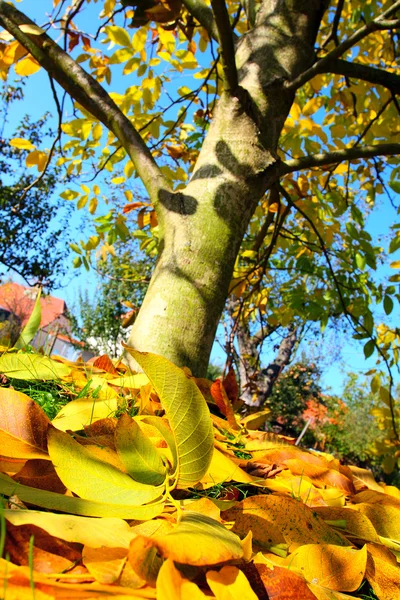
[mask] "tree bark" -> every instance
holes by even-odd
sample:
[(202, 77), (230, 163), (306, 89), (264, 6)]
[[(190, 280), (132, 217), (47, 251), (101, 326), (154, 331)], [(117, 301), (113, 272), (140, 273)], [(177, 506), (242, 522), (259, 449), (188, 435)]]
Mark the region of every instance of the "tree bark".
[(239, 84), (236, 90), (222, 94), (192, 177), (184, 193), (159, 192), (156, 207), (159, 217), (161, 240), (161, 251), (149, 288), (128, 342), (133, 348), (161, 353), (177, 364), (188, 366), (196, 376), (204, 376), (220, 316), (223, 310), (238, 250), (252, 215), (260, 199), (277, 179), (280, 165), (276, 153), (280, 133), (293, 101), (294, 93), (285, 86), (313, 63), (315, 38), (326, 4), (323, 0), (264, 0), (256, 19), (256, 26), (241, 39), (236, 46), (235, 59)]

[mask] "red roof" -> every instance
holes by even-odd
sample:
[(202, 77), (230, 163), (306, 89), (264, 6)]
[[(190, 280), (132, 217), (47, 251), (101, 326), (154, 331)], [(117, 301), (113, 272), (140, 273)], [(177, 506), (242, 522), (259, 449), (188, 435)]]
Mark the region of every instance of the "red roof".
[[(28, 288), (13, 282), (0, 285), (0, 307), (16, 314), (21, 320), (22, 327), (28, 320), (33, 309), (37, 294), (37, 288)], [(42, 296), (40, 300), (42, 312), (41, 319), (40, 328), (46, 327), (62, 315), (66, 313), (66, 304), (64, 300), (51, 296)]]

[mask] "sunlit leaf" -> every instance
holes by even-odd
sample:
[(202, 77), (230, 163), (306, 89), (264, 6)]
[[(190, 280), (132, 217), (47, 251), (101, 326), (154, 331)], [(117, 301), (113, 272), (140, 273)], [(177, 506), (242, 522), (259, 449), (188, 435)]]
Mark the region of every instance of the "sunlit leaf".
[(118, 422), (115, 434), (116, 449), (120, 458), (124, 465), (128, 474), (137, 481), (153, 485), (159, 485), (165, 480), (166, 474), (166, 468), (160, 454), (146, 435), (142, 431), (138, 423), (127, 415), (122, 415)]
[(40, 299), (41, 297), (41, 289), (39, 289), (37, 295), (33, 309), (28, 321), (21, 332), (14, 346), (15, 348), (19, 349), (23, 348), (30, 343), (36, 334), (39, 329), (42, 315)]
[(37, 354), (13, 353), (5, 353), (0, 358), (0, 371), (8, 377), (26, 380), (57, 380), (68, 375), (71, 370), (68, 366), (54, 360), (48, 357)]
[(201, 393), (193, 380), (188, 378), (183, 371), (164, 358), (150, 353), (141, 353), (127, 347), (125, 348), (141, 366), (149, 378), (161, 400), (170, 424), (175, 439), (178, 456), (178, 487), (190, 487), (197, 483), (206, 472), (211, 460), (213, 451), (213, 432), (208, 407)]
[(79, 444), (69, 435), (54, 428), (50, 428), (48, 438), (48, 448), (51, 459), (60, 478), (67, 487), (81, 497), (88, 500), (106, 502), (112, 504), (126, 504), (139, 505), (153, 501), (161, 496), (161, 490), (153, 486), (139, 483), (113, 466), (94, 458), (88, 449)]
[(49, 421), (48, 417), (38, 405), (26, 395), (13, 389), (0, 387), (0, 445), (2, 454), (8, 456), (15, 458), (23, 458), (27, 459), (34, 458), (49, 459), (46, 440)]

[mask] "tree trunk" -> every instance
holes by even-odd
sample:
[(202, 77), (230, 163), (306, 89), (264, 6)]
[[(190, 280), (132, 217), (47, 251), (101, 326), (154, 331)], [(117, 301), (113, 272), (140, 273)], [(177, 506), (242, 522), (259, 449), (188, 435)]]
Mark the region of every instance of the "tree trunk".
[(279, 163), (276, 152), (281, 131), (293, 101), (293, 94), (286, 90), (285, 84), (309, 67), (313, 63), (315, 38), (326, 4), (325, 0), (264, 0), (256, 18), (256, 26), (239, 41), (235, 54), (239, 85), (233, 94), (223, 92), (190, 182), (184, 191), (175, 193), (163, 190), (152, 198), (159, 218), (161, 246), (159, 258), (148, 291), (127, 343), (137, 349), (160, 353), (179, 365), (188, 366), (197, 377), (205, 375), (216, 330), (225, 302), (237, 254), (251, 217), (260, 199), (276, 180)]

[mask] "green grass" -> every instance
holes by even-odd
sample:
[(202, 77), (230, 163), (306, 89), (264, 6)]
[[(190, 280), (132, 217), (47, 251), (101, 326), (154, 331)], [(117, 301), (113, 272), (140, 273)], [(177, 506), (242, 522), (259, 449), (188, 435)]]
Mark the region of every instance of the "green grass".
[(39, 405), (40, 405), (51, 421), (56, 416), (63, 406), (76, 397), (76, 393), (73, 386), (66, 384), (62, 384), (52, 381), (28, 381), (16, 379), (8, 379), (12, 388), (27, 395)]

